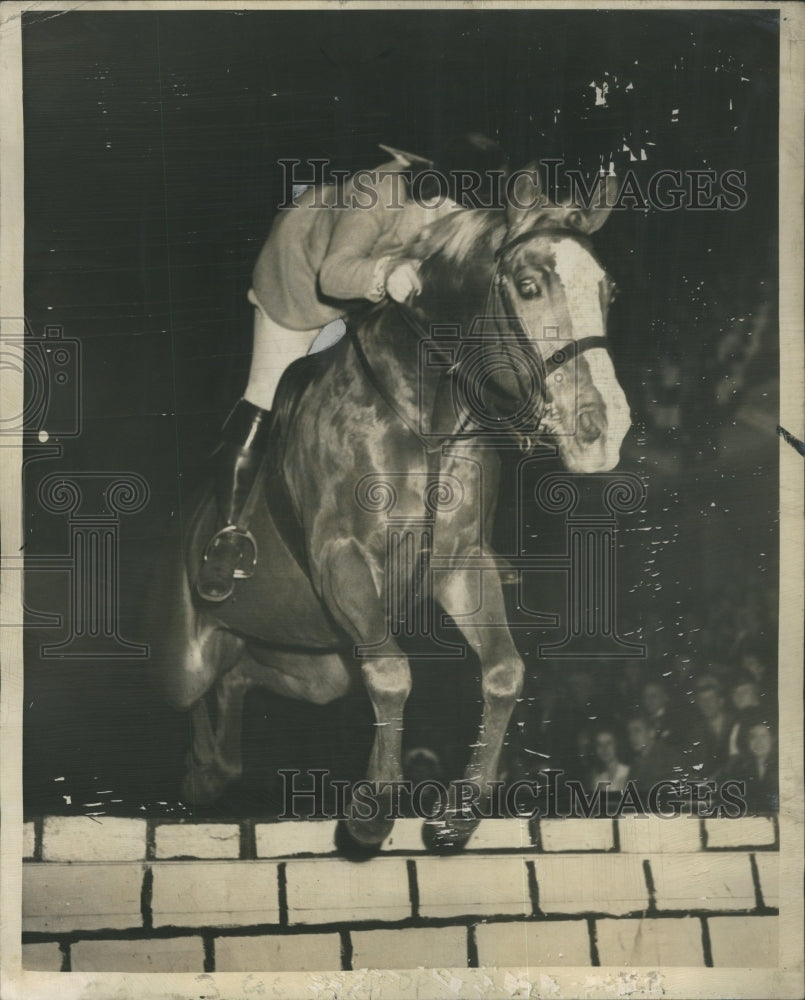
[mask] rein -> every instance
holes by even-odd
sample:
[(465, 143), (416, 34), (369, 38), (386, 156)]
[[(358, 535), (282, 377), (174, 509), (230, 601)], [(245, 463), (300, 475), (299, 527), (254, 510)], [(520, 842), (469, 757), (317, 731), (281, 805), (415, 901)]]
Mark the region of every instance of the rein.
[[(357, 332), (357, 328), (354, 324), (350, 324), (348, 330), (352, 345), (365, 376), (380, 397), (398, 418), (418, 440), (428, 454), (439, 451), (446, 441), (451, 439), (454, 435), (448, 435), (445, 440), (435, 443), (424, 436), (397, 404), (377, 375), (366, 355)], [(412, 316), (411, 321), (417, 323), (417, 327), (423, 331), (425, 337), (429, 336)], [(405, 316), (407, 322), (409, 317)]]

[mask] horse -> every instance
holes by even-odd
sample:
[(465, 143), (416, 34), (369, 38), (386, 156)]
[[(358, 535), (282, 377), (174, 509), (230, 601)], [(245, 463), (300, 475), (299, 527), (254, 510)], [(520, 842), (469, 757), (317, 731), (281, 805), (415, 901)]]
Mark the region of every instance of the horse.
[[(182, 797), (194, 803), (213, 802), (242, 772), (240, 741), (244, 696), (253, 685), (290, 698), (326, 705), (362, 681), (377, 721), (365, 779), (376, 810), (350, 803), (340, 827), (346, 842), (370, 853), (392, 832), (391, 783), (402, 780), (402, 718), (412, 681), (409, 661), (389, 628), (389, 591), (415, 588), (421, 552), (390, 567), (387, 527), (390, 510), (402, 532), (428, 521), (441, 571), (431, 574), (432, 599), (452, 618), (481, 663), (482, 716), (465, 777), (480, 789), (479, 809), (489, 801), (508, 724), (523, 684), (524, 666), (507, 627), (489, 627), (507, 620), (500, 577), (486, 541), (497, 496), (499, 465), (488, 434), (500, 427), (527, 449), (538, 439), (553, 442), (566, 469), (588, 474), (614, 469), (631, 419), (608, 352), (604, 329), (613, 286), (589, 239), (607, 218), (608, 209), (548, 202), (535, 170), (519, 171), (506, 209), (454, 211), (422, 231), (405, 252), (419, 262), (421, 291), (402, 306), (388, 300), (349, 317), (349, 334), (328, 351), (292, 364), (278, 389), (272, 467), (266, 475), (251, 526), (260, 554), (254, 576), (237, 582), (235, 594), (220, 605), (208, 606), (194, 596), (194, 577), (217, 514), (211, 489), (204, 491), (186, 528), (183, 549), (160, 573), (152, 661), (161, 696), (173, 707), (191, 712), (193, 736)], [(480, 820), (456, 806), (453, 784), (449, 808), (422, 827), (426, 845), (449, 850), (463, 847)], [(430, 334), (474, 328), (485, 327), (472, 361), (463, 361), (455, 339)], [(213, 726), (206, 695), (213, 692), (218, 706)], [(473, 398), (474, 409), (456, 403)], [(269, 502), (282, 493), (285, 505)]]

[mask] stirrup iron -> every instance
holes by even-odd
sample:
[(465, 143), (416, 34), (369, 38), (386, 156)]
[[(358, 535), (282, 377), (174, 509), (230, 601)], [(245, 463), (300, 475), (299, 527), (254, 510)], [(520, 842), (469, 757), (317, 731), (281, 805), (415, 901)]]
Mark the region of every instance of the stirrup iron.
[(234, 524), (228, 524), (215, 532), (205, 548), (202, 561), (206, 563), (213, 551), (218, 540), (222, 537), (230, 534), (234, 534), (247, 541), (251, 547), (251, 558), (249, 564), (244, 567), (243, 558), (233, 572), (233, 579), (247, 579), (252, 577), (256, 569), (258, 554), (257, 542), (251, 531), (247, 528), (240, 528)]

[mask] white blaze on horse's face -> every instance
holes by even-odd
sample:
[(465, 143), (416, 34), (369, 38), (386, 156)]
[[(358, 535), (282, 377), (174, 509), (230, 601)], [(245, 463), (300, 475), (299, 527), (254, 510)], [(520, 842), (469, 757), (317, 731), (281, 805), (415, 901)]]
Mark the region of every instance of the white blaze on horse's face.
[[(531, 340), (546, 361), (571, 340), (605, 336), (606, 316), (613, 285), (591, 252), (573, 236), (546, 235), (525, 243), (513, 253), (506, 265), (506, 275), (514, 306), (526, 326)], [(546, 387), (547, 407), (542, 427), (557, 441), (563, 462), (570, 471), (587, 473), (611, 470), (617, 466), (622, 442), (630, 426), (629, 406), (616, 377), (610, 356), (604, 348), (591, 348), (548, 375)]]

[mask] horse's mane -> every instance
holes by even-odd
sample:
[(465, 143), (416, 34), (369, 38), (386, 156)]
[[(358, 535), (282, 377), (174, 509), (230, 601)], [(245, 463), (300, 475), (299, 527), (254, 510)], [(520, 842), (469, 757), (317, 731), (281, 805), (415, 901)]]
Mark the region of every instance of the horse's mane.
[(488, 270), (496, 250), (502, 241), (506, 229), (505, 216), (499, 209), (472, 209), (453, 212), (426, 227), (409, 244), (403, 254), (421, 262), (421, 271), (424, 281), (445, 291), (458, 290), (474, 280), (479, 269)]

